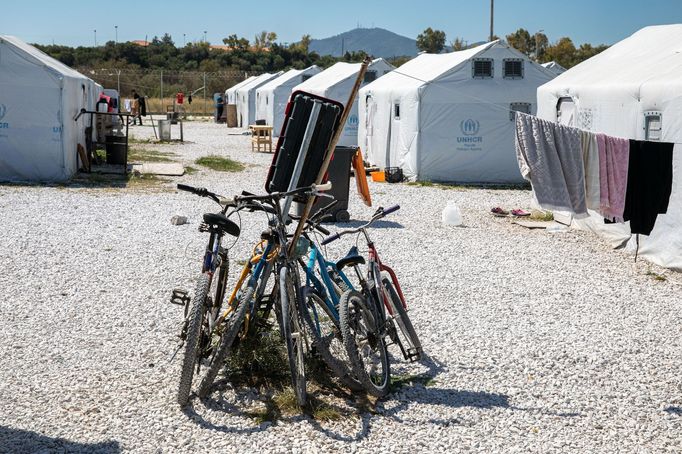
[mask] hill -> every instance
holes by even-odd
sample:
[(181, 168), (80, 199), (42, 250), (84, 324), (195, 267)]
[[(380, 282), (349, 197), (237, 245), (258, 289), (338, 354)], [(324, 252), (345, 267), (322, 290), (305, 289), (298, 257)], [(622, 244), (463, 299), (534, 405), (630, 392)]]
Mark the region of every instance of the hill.
[(416, 45), (416, 40), (405, 37), (381, 28), (357, 28), (335, 36), (323, 39), (313, 39), (309, 46), (309, 50), (324, 55), (342, 56), (343, 52), (350, 51), (359, 51), (363, 50), (372, 56), (376, 57), (413, 56), (417, 55), (418, 51)]

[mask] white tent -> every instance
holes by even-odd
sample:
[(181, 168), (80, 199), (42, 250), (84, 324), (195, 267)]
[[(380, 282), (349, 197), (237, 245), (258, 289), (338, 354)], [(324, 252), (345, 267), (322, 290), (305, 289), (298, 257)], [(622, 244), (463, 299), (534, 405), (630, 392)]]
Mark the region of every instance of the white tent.
[(256, 117), (256, 90), (263, 85), (275, 78), (279, 77), (282, 73), (281, 71), (274, 74), (266, 73), (256, 77), (249, 82), (243, 85), (236, 90), (237, 119), (237, 123), (239, 127), (245, 128), (255, 123)]
[[(682, 24), (645, 27), (599, 54), (572, 68), (538, 89), (538, 117), (588, 130), (631, 139), (658, 140), (682, 144)], [(650, 236), (640, 236), (639, 255), (662, 266), (682, 270), (682, 146), (676, 144), (673, 155), (673, 187), (667, 214), (658, 216), (656, 225)], [(634, 248), (635, 239), (630, 238), (629, 224), (616, 224), (604, 225), (603, 220), (594, 214), (586, 221), (575, 221), (579, 227), (593, 230), (608, 239), (615, 248), (630, 239), (628, 248)]]
[[(344, 108), (361, 67), (361, 63), (349, 63), (339, 62), (297, 86), (293, 87), (292, 91), (300, 90), (335, 100), (342, 103)], [(358, 103), (356, 99), (352, 106), (349, 116), (338, 144), (342, 146), (358, 146)], [(367, 70), (363, 85), (371, 82), (389, 73), (395, 68), (383, 59), (379, 58), (372, 61)]]
[(0, 180), (21, 181), (62, 181), (68, 179), (78, 171), (77, 144), (85, 145), (85, 131), (87, 115), (82, 116), (77, 122), (73, 120), (82, 108), (93, 111), (102, 88), (90, 79), (15, 37), (0, 34)]
[(559, 75), (566, 71), (566, 68), (554, 61), (550, 61), (552, 62), (543, 63), (541, 66), (553, 72), (554, 74)]
[(225, 91), (225, 101), (229, 104), (236, 104), (236, 90), (249, 83), (257, 77), (255, 76), (251, 76), (246, 79), (236, 84)]
[(281, 130), (284, 118), (286, 106), (292, 92), (292, 88), (322, 71), (319, 67), (314, 65), (310, 67), (302, 70), (292, 69), (265, 84), (256, 90), (256, 115), (257, 119), (265, 119), (267, 125), (273, 126), (273, 135), (278, 136)]
[(499, 183), (523, 182), (515, 156), (513, 110), (534, 113), (537, 87), (553, 78), (553, 74), (501, 41), (494, 41), (467, 50), (443, 54), (421, 54), (396, 70), (361, 89), (359, 140), (360, 146), (369, 162), (382, 167), (401, 167), (408, 177), (421, 180)]

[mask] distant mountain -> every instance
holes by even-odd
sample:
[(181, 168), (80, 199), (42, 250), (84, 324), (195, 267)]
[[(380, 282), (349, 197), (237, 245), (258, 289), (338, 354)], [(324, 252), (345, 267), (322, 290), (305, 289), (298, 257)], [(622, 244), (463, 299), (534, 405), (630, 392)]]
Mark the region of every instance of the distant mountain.
[(320, 55), (342, 56), (342, 52), (363, 50), (373, 57), (415, 56), (418, 52), (416, 45), (416, 40), (405, 37), (381, 28), (357, 28), (332, 37), (321, 39), (313, 39), (309, 46), (309, 50), (316, 52)]

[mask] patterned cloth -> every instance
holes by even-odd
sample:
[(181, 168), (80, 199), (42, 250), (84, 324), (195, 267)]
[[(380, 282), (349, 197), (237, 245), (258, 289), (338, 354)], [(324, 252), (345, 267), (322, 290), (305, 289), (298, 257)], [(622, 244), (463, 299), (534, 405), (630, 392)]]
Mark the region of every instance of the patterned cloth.
[(599, 152), (600, 180), (600, 212), (604, 218), (618, 222), (623, 222), (623, 213), (625, 205), (628, 175), (629, 155), (629, 140), (620, 138), (613, 137), (602, 134), (597, 134), (597, 140)]
[(516, 154), (522, 176), (531, 183), (538, 203), (545, 209), (568, 211), (580, 216), (587, 215), (585, 184), (585, 170), (581, 145), (580, 130), (539, 119), (537, 117), (516, 112)]

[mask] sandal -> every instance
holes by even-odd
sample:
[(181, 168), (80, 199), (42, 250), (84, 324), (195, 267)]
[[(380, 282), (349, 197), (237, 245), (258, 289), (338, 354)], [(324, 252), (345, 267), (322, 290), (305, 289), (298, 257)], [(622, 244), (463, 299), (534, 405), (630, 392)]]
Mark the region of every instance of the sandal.
[(511, 212), (512, 215), (518, 217), (526, 217), (531, 215), (531, 212), (521, 209), (513, 209)]
[(509, 212), (500, 207), (496, 207), (491, 209), (491, 213), (496, 216), (501, 217), (505, 217), (509, 215)]

